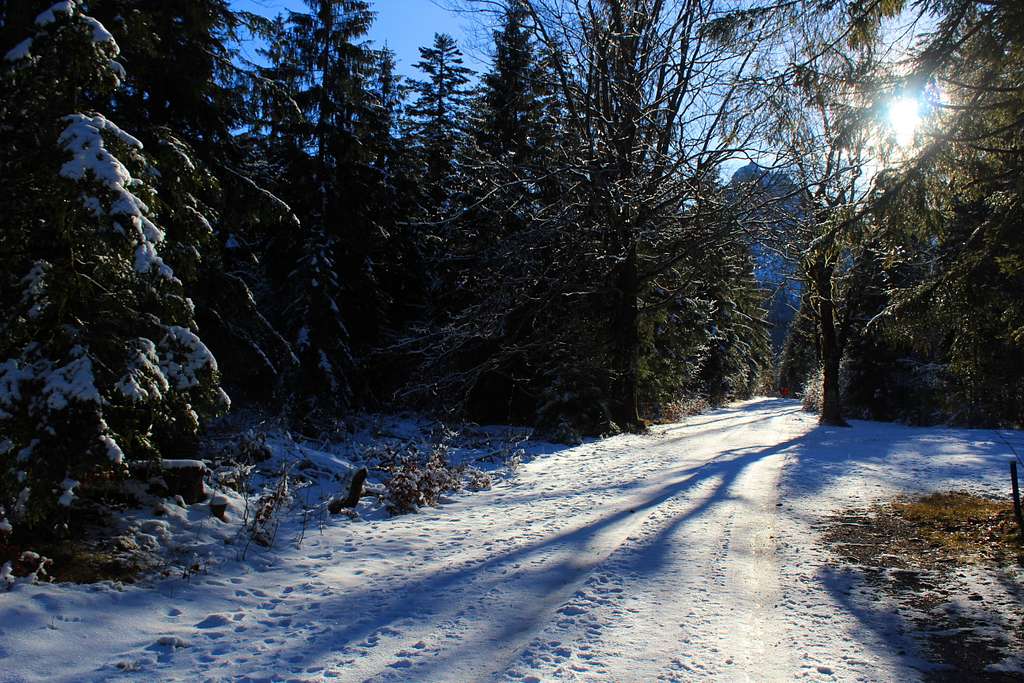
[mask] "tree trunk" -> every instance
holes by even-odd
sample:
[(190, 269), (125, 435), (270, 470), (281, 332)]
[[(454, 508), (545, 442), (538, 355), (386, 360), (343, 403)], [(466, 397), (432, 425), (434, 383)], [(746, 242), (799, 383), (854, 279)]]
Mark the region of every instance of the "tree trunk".
[(842, 415), (842, 409), (839, 388), (839, 370), (842, 351), (838, 343), (835, 321), (835, 308), (832, 296), (832, 275), (835, 265), (819, 262), (816, 267), (815, 280), (817, 291), (818, 310), (820, 331), (820, 348), (823, 371), (822, 404), (819, 419), (819, 424), (837, 426), (848, 426)]
[(644, 431), (638, 412), (639, 321), (638, 306), (639, 284), (636, 247), (635, 240), (631, 240), (624, 259), (620, 266), (617, 278), (617, 287), (620, 297), (614, 323), (614, 330), (617, 379), (612, 416), (618, 426), (625, 431), (635, 432)]

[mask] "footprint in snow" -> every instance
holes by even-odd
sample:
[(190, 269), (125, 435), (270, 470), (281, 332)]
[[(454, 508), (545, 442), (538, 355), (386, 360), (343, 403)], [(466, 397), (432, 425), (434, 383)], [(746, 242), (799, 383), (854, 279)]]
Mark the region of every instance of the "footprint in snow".
[(190, 647), (190, 643), (182, 638), (168, 635), (160, 637), (151, 645), (147, 648), (148, 650), (160, 652), (159, 659), (162, 662), (167, 661), (170, 654), (177, 650)]
[(162, 636), (158, 638), (154, 645), (160, 647), (169, 647), (174, 649), (178, 649), (190, 647), (190, 643), (181, 637), (168, 635), (169, 636)]
[(208, 629), (222, 627), (231, 624), (231, 620), (228, 616), (221, 614), (210, 614), (204, 619), (196, 624), (195, 623), (195, 628), (204, 629)]

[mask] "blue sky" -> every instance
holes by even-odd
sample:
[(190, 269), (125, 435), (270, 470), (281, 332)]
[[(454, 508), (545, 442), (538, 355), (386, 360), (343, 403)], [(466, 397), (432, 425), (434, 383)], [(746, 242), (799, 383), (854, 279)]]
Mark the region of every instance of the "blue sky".
[[(435, 33), (444, 32), (453, 35), (464, 48), (468, 48), (470, 30), (465, 17), (443, 8), (442, 3), (431, 0), (371, 0), (372, 7), (378, 15), (368, 37), (378, 46), (386, 44), (396, 52), (399, 63), (399, 71), (406, 75), (416, 75), (416, 71), (412, 66), (419, 58), (418, 47), (431, 44)], [(300, 0), (232, 0), (232, 6), (267, 16), (273, 16), (288, 9), (303, 9), (306, 5)], [(480, 71), (481, 65), (467, 54), (467, 65)]]

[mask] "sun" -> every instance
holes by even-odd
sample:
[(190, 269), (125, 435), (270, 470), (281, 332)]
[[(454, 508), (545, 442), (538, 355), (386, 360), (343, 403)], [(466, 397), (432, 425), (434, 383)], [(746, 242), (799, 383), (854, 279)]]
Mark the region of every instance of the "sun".
[(890, 103), (888, 113), (888, 121), (897, 143), (901, 146), (908, 146), (913, 143), (916, 130), (921, 120), (919, 101), (915, 98), (901, 97), (895, 99)]

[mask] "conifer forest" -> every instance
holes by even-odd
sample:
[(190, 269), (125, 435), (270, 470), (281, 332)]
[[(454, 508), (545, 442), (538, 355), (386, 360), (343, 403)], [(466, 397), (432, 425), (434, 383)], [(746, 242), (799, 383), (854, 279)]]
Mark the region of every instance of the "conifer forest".
[[(1024, 4), (1017, 0), (436, 0), (465, 32), (441, 26), (410, 65), (371, 33), (380, 12), (414, 11), (407, 0), (311, 0), (271, 3), (212, 0), (0, 0), (0, 680), (737, 680), (1015, 680), (1024, 673), (1023, 552), (1010, 506), (1007, 464), (1024, 452)], [(948, 658), (929, 630), (881, 605), (877, 577), (911, 570), (924, 586), (965, 565), (959, 577), (975, 611), (945, 626), (970, 657)], [(267, 598), (293, 582), (310, 611), (282, 593), (268, 623), (256, 619)], [(984, 647), (963, 632), (972, 623), (1006, 628)], [(846, 589), (810, 567), (851, 567)], [(923, 615), (959, 600), (911, 595)], [(107, 611), (123, 619), (108, 643), (95, 621)], [(816, 608), (831, 604), (832, 627), (807, 623)], [(235, 623), (249, 627), (207, 644), (199, 638)], [(73, 665), (57, 654), (72, 644), (92, 653)], [(958, 517), (911, 533), (936, 510)], [(871, 609), (850, 607), (862, 581)], [(231, 575), (239, 611), (220, 593)], [(762, 605), (739, 627), (727, 615)], [(985, 540), (974, 547), (962, 535), (984, 526)], [(990, 564), (964, 564), (968, 545)], [(707, 634), (730, 633), (719, 651)]]

